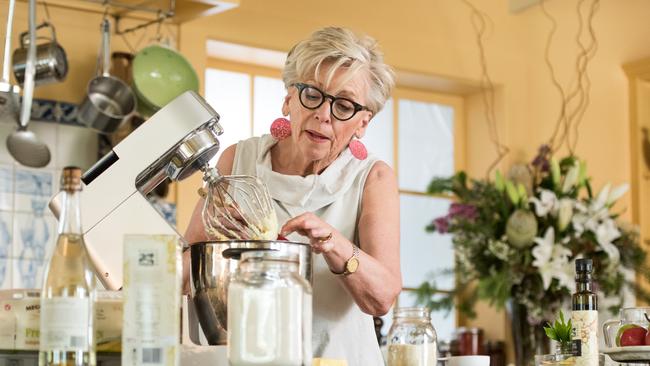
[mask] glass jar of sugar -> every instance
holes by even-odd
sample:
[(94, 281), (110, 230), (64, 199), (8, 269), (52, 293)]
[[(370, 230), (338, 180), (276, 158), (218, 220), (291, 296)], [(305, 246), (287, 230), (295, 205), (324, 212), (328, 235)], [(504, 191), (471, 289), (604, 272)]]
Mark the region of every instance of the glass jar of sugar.
[(393, 323), (389, 331), (387, 339), (388, 351), (388, 366), (435, 366), (437, 363), (437, 336), (434, 328), (431, 323), (430, 312), (427, 308), (412, 307), (410, 308), (397, 308), (394, 310)]
[(311, 338), (312, 314), (312, 290), (310, 284), (302, 278), (298, 272), (298, 256), (277, 251), (249, 251), (242, 254), (239, 269), (232, 279), (228, 288), (227, 321), (227, 353), (230, 366), (306, 366), (312, 364)]

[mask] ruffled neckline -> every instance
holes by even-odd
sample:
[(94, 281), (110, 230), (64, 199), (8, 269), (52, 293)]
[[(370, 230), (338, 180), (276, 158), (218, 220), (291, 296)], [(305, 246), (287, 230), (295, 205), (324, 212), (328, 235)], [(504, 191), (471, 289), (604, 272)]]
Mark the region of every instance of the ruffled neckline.
[(272, 198), (286, 205), (301, 208), (308, 211), (315, 211), (335, 201), (347, 192), (354, 183), (358, 175), (367, 165), (372, 163), (375, 159), (370, 156), (365, 160), (359, 160), (353, 157), (349, 149), (345, 149), (322, 173), (309, 175), (304, 177), (297, 175), (285, 175), (272, 170), (271, 155), (271, 148), (278, 142), (270, 135), (264, 135), (260, 138), (256, 166), (257, 174), (267, 185)]

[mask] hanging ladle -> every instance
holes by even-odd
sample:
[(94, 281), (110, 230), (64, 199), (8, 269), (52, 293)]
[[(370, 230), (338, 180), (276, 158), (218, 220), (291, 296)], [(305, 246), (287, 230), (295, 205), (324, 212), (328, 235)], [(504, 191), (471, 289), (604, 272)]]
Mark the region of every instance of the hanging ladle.
[(29, 37), (30, 39), (25, 72), (24, 90), (21, 109), (20, 122), (18, 129), (7, 137), (6, 143), (9, 153), (20, 163), (26, 166), (33, 167), (43, 167), (48, 164), (51, 158), (49, 148), (32, 132), (27, 130), (27, 124), (29, 123), (34, 89), (35, 61), (36, 57), (35, 32), (35, 20), (36, 0), (29, 0)]

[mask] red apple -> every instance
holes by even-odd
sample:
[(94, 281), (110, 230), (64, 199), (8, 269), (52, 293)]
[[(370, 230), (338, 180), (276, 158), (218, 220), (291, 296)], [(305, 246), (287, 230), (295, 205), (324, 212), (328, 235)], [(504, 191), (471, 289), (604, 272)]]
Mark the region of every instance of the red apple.
[(645, 343), (643, 344), (647, 345), (650, 345), (650, 327), (646, 332), (645, 339)]
[(620, 336), (619, 341), (620, 346), (637, 346), (646, 344), (646, 339), (650, 340), (647, 336), (648, 331), (643, 327), (637, 325), (631, 324), (622, 327), (619, 331)]

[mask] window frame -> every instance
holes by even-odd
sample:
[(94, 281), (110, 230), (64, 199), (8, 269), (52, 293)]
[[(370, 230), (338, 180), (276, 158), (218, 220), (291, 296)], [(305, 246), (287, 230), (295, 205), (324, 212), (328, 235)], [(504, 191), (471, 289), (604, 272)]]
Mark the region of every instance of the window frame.
[[(454, 167), (455, 171), (466, 170), (466, 140), (465, 101), (463, 97), (455, 95), (438, 93), (432, 91), (410, 88), (398, 85), (394, 89), (392, 94), (393, 104), (393, 157), (395, 174), (399, 180), (399, 99), (406, 99), (421, 102), (440, 104), (448, 106), (453, 109), (454, 117), (453, 123), (454, 139)], [(452, 197), (445, 195), (432, 195), (422, 192), (406, 190), (399, 188), (399, 194), (434, 197), (452, 199)], [(456, 325), (461, 324), (463, 318), (459, 311), (455, 311), (455, 319)], [(416, 288), (403, 287), (401, 292), (413, 292), (417, 290)], [(439, 290), (435, 293), (447, 294), (451, 291)], [(395, 302), (394, 306), (399, 306), (399, 296)]]

